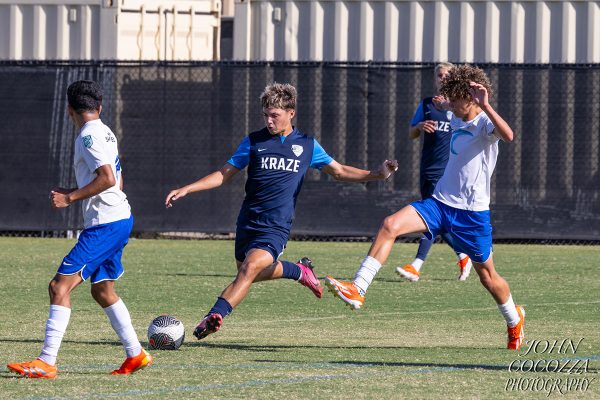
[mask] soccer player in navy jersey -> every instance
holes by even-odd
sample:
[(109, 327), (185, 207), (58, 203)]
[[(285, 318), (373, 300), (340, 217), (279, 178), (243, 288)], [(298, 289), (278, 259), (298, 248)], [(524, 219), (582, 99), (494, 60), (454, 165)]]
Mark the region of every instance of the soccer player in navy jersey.
[(296, 263), (278, 260), (286, 245), (292, 225), (296, 201), (308, 168), (317, 168), (340, 181), (359, 182), (387, 179), (397, 168), (397, 161), (385, 160), (377, 171), (367, 171), (338, 163), (325, 152), (316, 139), (301, 132), (291, 124), (296, 112), (296, 89), (290, 84), (273, 83), (267, 86), (261, 96), (262, 108), (266, 127), (245, 137), (234, 154), (222, 168), (186, 186), (171, 191), (166, 198), (165, 205), (170, 208), (173, 203), (190, 193), (216, 188), (224, 184), (242, 169), (248, 167), (248, 176), (245, 187), (246, 194), (237, 221), (235, 245), (235, 255), (238, 272), (236, 278), (221, 294), (214, 305), (194, 330), (194, 334), (199, 340), (219, 330), (223, 320), (246, 296), (254, 282), (284, 278), (292, 279), (309, 288), (319, 299), (322, 295), (322, 287), (314, 273), (311, 260), (305, 257)]
[[(427, 97), (420, 102), (412, 119), (409, 134), (410, 139), (418, 139), (423, 133), (423, 141), (420, 168), (420, 191), (422, 200), (432, 197), (436, 184), (442, 176), (447, 165), (450, 151), (450, 141), (452, 134), (450, 127), (450, 121), (453, 115), (451, 111), (443, 109), (436, 103), (444, 99), (439, 95), (442, 80), (454, 65), (450, 63), (440, 63), (434, 68), (435, 83), (438, 95), (434, 97)], [(420, 270), (435, 239), (430, 239), (423, 235), (420, 241), (416, 257), (413, 262), (402, 267), (397, 267), (396, 272), (402, 277), (410, 281), (417, 282), (420, 277)], [(458, 280), (463, 281), (469, 276), (472, 265), (470, 258), (464, 253), (456, 252), (460, 269)], [(452, 236), (446, 232), (442, 232), (441, 235), (449, 246), (453, 248)]]

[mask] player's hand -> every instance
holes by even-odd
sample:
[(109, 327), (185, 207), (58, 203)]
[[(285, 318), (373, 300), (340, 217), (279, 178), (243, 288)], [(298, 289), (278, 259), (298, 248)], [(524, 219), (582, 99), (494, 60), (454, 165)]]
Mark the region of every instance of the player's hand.
[(165, 207), (169, 208), (173, 206), (173, 202), (181, 198), (186, 196), (189, 193), (187, 189), (183, 188), (179, 188), (181, 189), (176, 189), (171, 191), (166, 198), (165, 203)]
[(384, 180), (385, 180), (389, 179), (392, 174), (398, 170), (398, 164), (397, 160), (385, 160), (382, 164), (380, 168), (380, 174)]
[(440, 95), (439, 95), (432, 97), (432, 101), (435, 107), (439, 110), (449, 110), (449, 101), (444, 97)]
[(436, 122), (432, 120), (427, 120), (425, 121), (419, 122), (416, 126), (420, 131), (428, 133), (434, 133), (436, 129)]
[(486, 88), (482, 85), (472, 81), (468, 84), (470, 84), (470, 93), (472, 97), (474, 102), (483, 108), (489, 105), (488, 98), (488, 92)]
[(71, 190), (66, 193), (61, 193), (57, 191), (52, 190), (50, 193), (50, 197), (51, 203), (53, 208), (64, 208), (68, 207), (71, 203), (71, 201), (68, 195), (72, 190)]

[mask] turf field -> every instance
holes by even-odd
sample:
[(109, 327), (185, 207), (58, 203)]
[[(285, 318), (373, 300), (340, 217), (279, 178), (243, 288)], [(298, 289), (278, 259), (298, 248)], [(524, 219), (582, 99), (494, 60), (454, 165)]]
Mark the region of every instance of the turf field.
[[(401, 282), (392, 268), (411, 260), (417, 245), (399, 244), (369, 290), (364, 310), (352, 311), (327, 293), (320, 301), (299, 284), (286, 280), (256, 284), (247, 298), (225, 321), (221, 331), (198, 343), (191, 334), (195, 325), (234, 276), (233, 241), (200, 241), (132, 240), (123, 254), (126, 272), (116, 287), (129, 309), (136, 329), (145, 346), (147, 325), (155, 316), (165, 313), (179, 317), (186, 327), (187, 340), (179, 351), (153, 351), (155, 365), (133, 376), (111, 376), (107, 373), (121, 364), (125, 355), (104, 313), (91, 299), (87, 282), (75, 290), (72, 318), (59, 355), (59, 377), (55, 380), (27, 380), (5, 372), (0, 372), (0, 398), (50, 399), (109, 398), (278, 398), (380, 399), (401, 398), (546, 398), (554, 384), (553, 398), (600, 398), (600, 247), (497, 245), (495, 261), (500, 272), (509, 282), (516, 301), (527, 308), (526, 338), (542, 341), (537, 350), (544, 350), (545, 341), (564, 343), (561, 353), (527, 354), (505, 350), (506, 327), (493, 302), (474, 274), (464, 283), (455, 281), (457, 271), (451, 251), (444, 245), (433, 246), (420, 283)], [(0, 238), (2, 261), (0, 265), (0, 363), (29, 360), (39, 355), (48, 305), (46, 286), (57, 266), (75, 241), (54, 239)], [(308, 254), (313, 260), (320, 278), (327, 274), (350, 279), (368, 249), (368, 243), (290, 242), (284, 258), (294, 260)], [(508, 366), (515, 360), (530, 367), (534, 360), (544, 360), (555, 369), (558, 362), (563, 372), (508, 372)], [(574, 355), (568, 339), (580, 344)]]

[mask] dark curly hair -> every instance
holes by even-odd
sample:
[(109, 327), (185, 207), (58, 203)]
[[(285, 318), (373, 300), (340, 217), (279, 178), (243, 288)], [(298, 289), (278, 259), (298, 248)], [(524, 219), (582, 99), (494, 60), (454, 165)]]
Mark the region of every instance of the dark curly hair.
[(71, 83), (67, 90), (68, 104), (79, 114), (90, 111), (98, 111), (102, 103), (103, 93), (101, 86), (97, 82), (86, 80), (82, 80)]
[(449, 70), (448, 74), (442, 81), (440, 92), (441, 95), (448, 99), (470, 99), (470, 82), (472, 81), (482, 85), (486, 88), (489, 98), (492, 94), (492, 92), (490, 80), (482, 69), (469, 65), (459, 65)]

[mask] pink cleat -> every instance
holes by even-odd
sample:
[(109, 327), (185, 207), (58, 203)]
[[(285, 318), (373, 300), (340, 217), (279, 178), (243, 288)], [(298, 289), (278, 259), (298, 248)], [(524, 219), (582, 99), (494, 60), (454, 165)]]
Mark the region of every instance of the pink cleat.
[(196, 327), (193, 334), (199, 341), (209, 335), (218, 331), (222, 324), (223, 320), (221, 314), (217, 313), (207, 314), (203, 319)]
[(322, 296), (323, 289), (318, 279), (314, 273), (312, 262), (308, 257), (304, 257), (296, 263), (300, 268), (302, 273), (300, 278), (298, 282), (303, 285), (309, 288), (314, 294), (317, 298), (321, 298)]

